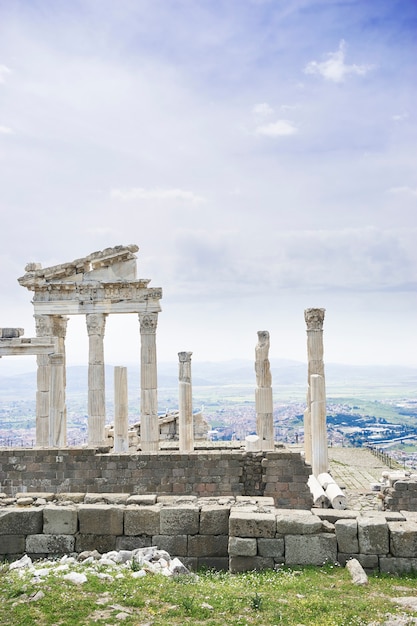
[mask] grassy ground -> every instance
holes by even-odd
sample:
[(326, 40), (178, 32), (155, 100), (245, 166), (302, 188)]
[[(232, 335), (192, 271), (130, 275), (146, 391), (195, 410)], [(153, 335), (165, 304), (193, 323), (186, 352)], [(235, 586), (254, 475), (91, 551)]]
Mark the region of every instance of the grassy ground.
[[(417, 616), (417, 612), (407, 611), (391, 601), (393, 597), (416, 596), (417, 577), (411, 576), (397, 578), (379, 575), (371, 576), (367, 586), (354, 586), (347, 570), (336, 566), (245, 573), (236, 575), (209, 571), (193, 576), (183, 576), (168, 578), (158, 575), (133, 578), (131, 569), (106, 569), (87, 573), (88, 581), (81, 586), (62, 579), (62, 573), (52, 572), (42, 577), (42, 582), (35, 582), (29, 572), (8, 571), (8, 566), (3, 564), (0, 568), (0, 621), (1, 625), (76, 626), (95, 624), (107, 625), (122, 624), (140, 626), (170, 626), (189, 624), (211, 626), (285, 625), (326, 626), (369, 625), (384, 624), (388, 615), (404, 616), (402, 624), (411, 623), (405, 616)], [(81, 565), (79, 572), (85, 572)]]

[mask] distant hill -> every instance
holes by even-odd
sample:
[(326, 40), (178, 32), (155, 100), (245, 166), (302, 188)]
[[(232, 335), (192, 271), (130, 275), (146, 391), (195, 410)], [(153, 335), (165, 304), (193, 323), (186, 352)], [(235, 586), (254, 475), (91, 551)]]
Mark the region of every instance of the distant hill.
[[(357, 366), (338, 364), (325, 364), (327, 388), (341, 390), (345, 389), (366, 388), (400, 387), (417, 389), (417, 368), (397, 366)], [(232, 360), (223, 362), (192, 362), (193, 387), (212, 387), (235, 386), (256, 387), (256, 381), (253, 362), (242, 360)], [(9, 374), (4, 367), (0, 372), (0, 398), (5, 399), (17, 398), (26, 399), (34, 396), (36, 389), (36, 371)], [(270, 359), (273, 387), (303, 386), (307, 384), (307, 367), (305, 363), (290, 360)], [(67, 371), (67, 393), (77, 397), (87, 394), (88, 366), (68, 366)], [(178, 362), (163, 362), (158, 364), (158, 386), (162, 389), (178, 389)], [(140, 371), (137, 365), (128, 366), (128, 381), (129, 389), (137, 389), (140, 385)], [(107, 390), (111, 395), (113, 387), (113, 366), (107, 365), (106, 370), (106, 384)]]

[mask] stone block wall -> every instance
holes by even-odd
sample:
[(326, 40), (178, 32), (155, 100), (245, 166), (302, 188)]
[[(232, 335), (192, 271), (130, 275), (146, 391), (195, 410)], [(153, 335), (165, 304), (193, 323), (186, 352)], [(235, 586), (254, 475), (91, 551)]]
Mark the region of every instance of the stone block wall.
[(386, 509), (392, 511), (398, 511), (405, 510), (413, 512), (417, 512), (417, 477), (414, 475), (410, 477), (404, 477), (390, 481), (392, 484), (384, 489), (384, 504)]
[(101, 553), (117, 550), (129, 550), (154, 545), (181, 559), (185, 565), (195, 570), (206, 567), (236, 572), (267, 569), (283, 566), (321, 565), (328, 562), (344, 565), (351, 558), (356, 558), (367, 571), (379, 571), (397, 574), (417, 570), (417, 515), (412, 513), (385, 513), (369, 512), (367, 517), (357, 512), (319, 509), (305, 510), (276, 509), (272, 498), (264, 497), (209, 498), (116, 494), (48, 494), (0, 498), (0, 558), (12, 560), (25, 553), (35, 559), (96, 550)]
[(70, 448), (66, 449), (17, 449), (0, 451), (0, 490), (11, 496), (18, 492), (81, 492), (130, 493), (169, 495), (192, 495), (203, 497), (236, 496), (242, 495), (274, 497), (279, 506), (285, 508), (311, 508), (312, 498), (307, 482), (311, 467), (305, 463), (299, 452), (292, 452), (284, 449), (273, 452), (253, 452), (222, 450), (212, 450), (181, 454), (177, 451), (161, 451), (157, 453), (114, 454), (104, 453), (92, 448)]

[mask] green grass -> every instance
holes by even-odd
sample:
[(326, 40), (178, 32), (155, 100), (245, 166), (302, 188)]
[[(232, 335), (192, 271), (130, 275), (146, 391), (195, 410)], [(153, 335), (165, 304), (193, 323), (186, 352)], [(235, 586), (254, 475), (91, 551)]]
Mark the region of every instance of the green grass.
[[(379, 575), (370, 576), (368, 586), (357, 586), (352, 583), (349, 573), (344, 568), (328, 565), (321, 568), (308, 567), (295, 570), (287, 569), (236, 574), (207, 571), (194, 576), (167, 578), (160, 575), (132, 578), (132, 569), (101, 568), (101, 573), (123, 573), (123, 577), (103, 580), (92, 572), (87, 572), (88, 582), (81, 586), (62, 580), (62, 574), (50, 574), (40, 582), (35, 582), (29, 573), (8, 572), (5, 564), (0, 570), (0, 623), (9, 626), (77, 626), (97, 624), (108, 625), (112, 624), (170, 626), (189, 624), (210, 626), (289, 625), (322, 626), (354, 626), (385, 623), (387, 614), (417, 616), (417, 612), (408, 611), (395, 605), (389, 598), (415, 595), (417, 576), (394, 577)], [(35, 594), (40, 591), (45, 595), (36, 601)], [(123, 620), (115, 616), (122, 613), (126, 616)], [(87, 571), (81, 566), (77, 566), (79, 571)]]

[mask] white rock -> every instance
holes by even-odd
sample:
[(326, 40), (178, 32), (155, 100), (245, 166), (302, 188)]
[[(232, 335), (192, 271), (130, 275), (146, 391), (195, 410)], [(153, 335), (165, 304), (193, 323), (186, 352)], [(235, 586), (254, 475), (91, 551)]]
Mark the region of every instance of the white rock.
[(32, 602), (37, 601), (43, 598), (46, 595), (40, 590), (29, 597), (29, 601)]
[(63, 579), (75, 584), (79, 585), (84, 583), (87, 582), (87, 577), (85, 574), (81, 573), (73, 572), (71, 572), (65, 575), (64, 575)]
[(28, 568), (32, 566), (32, 562), (31, 558), (27, 555), (26, 554), (18, 560), (10, 564), (10, 565), (9, 569), (11, 570), (15, 569)]
[(99, 565), (104, 565), (113, 567), (116, 565), (115, 561), (110, 558), (102, 557), (98, 562)]
[(142, 569), (137, 571), (136, 571), (132, 573), (132, 577), (135, 578), (140, 578), (146, 576), (146, 571)]
[(50, 568), (43, 568), (39, 569), (34, 569), (33, 572), (32, 571), (34, 577), (41, 577), (46, 576), (50, 574), (51, 570)]
[(56, 566), (53, 571), (55, 572), (53, 573), (58, 573), (63, 571), (67, 571), (69, 568), (69, 564), (61, 564), (63, 565)]

